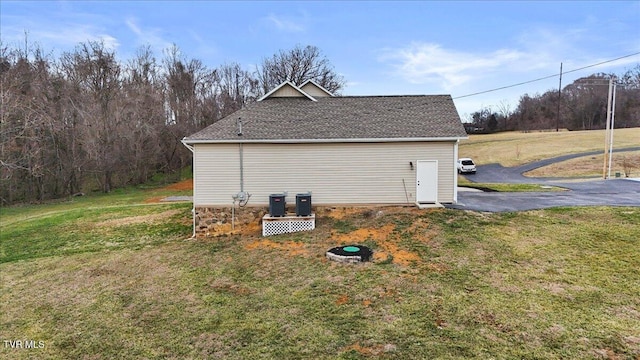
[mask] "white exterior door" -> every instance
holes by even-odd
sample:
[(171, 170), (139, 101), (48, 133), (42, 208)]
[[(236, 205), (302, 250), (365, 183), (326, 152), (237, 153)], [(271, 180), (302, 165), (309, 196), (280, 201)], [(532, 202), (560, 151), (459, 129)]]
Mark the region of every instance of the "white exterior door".
[(438, 160), (417, 160), (416, 183), (416, 203), (437, 203), (438, 185)]

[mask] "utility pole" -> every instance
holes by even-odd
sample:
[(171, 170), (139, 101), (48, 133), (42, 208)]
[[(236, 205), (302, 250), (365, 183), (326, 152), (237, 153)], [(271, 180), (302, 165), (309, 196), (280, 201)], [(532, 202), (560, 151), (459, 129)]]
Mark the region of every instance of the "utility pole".
[(608, 100), (607, 107), (606, 125), (605, 136), (604, 156), (603, 173), (603, 179), (607, 179), (607, 167), (609, 144), (609, 139), (610, 141), (609, 134), (611, 114), (612, 95), (613, 85), (613, 76), (609, 80)]
[(616, 82), (614, 77), (613, 82), (613, 87), (611, 113), (611, 125), (610, 130), (609, 153), (608, 176), (610, 179), (611, 175), (612, 158), (613, 144), (614, 129), (615, 119), (615, 112), (616, 90)]
[(560, 68), (559, 83), (558, 96), (557, 111), (556, 128), (556, 132), (559, 132), (560, 114), (561, 91), (562, 85), (562, 63), (561, 61)]

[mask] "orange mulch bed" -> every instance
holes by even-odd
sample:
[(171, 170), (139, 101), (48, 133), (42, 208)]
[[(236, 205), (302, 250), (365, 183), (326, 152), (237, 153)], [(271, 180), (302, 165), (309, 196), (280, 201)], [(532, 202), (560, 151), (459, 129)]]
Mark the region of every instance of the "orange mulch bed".
[[(171, 190), (176, 191), (189, 190), (193, 190), (193, 179), (187, 179), (185, 180), (171, 184), (162, 188), (161, 190)], [(167, 196), (161, 196), (159, 197), (151, 197), (144, 200), (145, 203), (158, 203)]]
[(182, 181), (166, 186), (163, 190), (193, 190), (193, 179), (187, 179)]

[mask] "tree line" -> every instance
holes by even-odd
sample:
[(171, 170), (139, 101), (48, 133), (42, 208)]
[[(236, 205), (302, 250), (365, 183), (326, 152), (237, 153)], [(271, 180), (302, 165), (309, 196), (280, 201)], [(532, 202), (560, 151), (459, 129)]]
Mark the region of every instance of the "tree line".
[(620, 75), (600, 73), (581, 78), (564, 87), (560, 92), (556, 89), (533, 95), (525, 94), (521, 96), (515, 109), (511, 109), (509, 104), (503, 102), (494, 108), (488, 107), (483, 108), (471, 114), (465, 127), (469, 133), (488, 133), (500, 131), (524, 131), (553, 129), (584, 130), (602, 129), (606, 127), (609, 86), (609, 79), (613, 77), (616, 83), (615, 124), (616, 128), (640, 127), (640, 64)]
[(270, 57), (265, 57), (255, 69), (246, 69), (236, 63), (227, 63), (211, 70), (199, 60), (186, 58), (175, 45), (164, 52), (159, 60), (149, 47), (141, 47), (131, 59), (119, 61), (114, 50), (107, 49), (102, 42), (86, 42), (54, 59), (38, 47), (14, 48), (0, 44), (0, 205), (59, 198), (90, 191), (108, 192), (119, 187), (144, 183), (157, 173), (173, 174), (190, 164), (191, 154), (180, 143), (181, 138), (209, 125), (241, 108), (244, 104), (254, 101), (284, 80), (291, 80), (299, 84), (311, 78), (329, 91), (338, 92), (344, 85), (344, 79), (334, 71), (330, 63), (317, 47), (311, 46), (282, 50)]
[[(298, 84), (310, 79), (337, 95), (345, 84), (345, 79), (336, 72), (329, 61), (316, 46), (297, 46), (263, 58), (254, 69), (247, 69), (236, 63), (227, 63), (214, 68), (206, 67), (201, 60), (186, 58), (175, 45), (165, 50), (159, 60), (149, 47), (141, 47), (132, 58), (122, 61), (100, 41), (83, 43), (53, 59), (39, 47), (11, 48), (0, 43), (0, 205), (47, 200), (93, 191), (110, 192), (114, 188), (144, 183), (157, 173), (176, 174), (191, 162), (191, 154), (179, 143), (182, 138), (215, 122), (257, 99), (285, 80)], [(561, 93), (551, 90), (541, 95), (523, 95), (514, 111), (506, 104), (500, 104), (496, 110), (485, 108), (473, 113), (467, 127), (470, 132), (551, 129), (557, 125), (571, 130), (596, 129), (605, 127), (607, 92), (607, 82), (611, 74), (596, 74), (576, 81), (562, 89)], [(640, 65), (617, 78), (616, 127), (640, 127)]]

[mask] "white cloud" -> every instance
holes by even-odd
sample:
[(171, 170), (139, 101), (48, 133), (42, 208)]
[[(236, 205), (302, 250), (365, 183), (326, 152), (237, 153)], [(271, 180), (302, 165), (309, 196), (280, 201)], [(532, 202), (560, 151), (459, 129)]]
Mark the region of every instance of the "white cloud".
[(115, 51), (120, 45), (119, 41), (115, 38), (111, 36), (106, 34), (101, 34), (103, 35), (98, 35), (99, 41), (103, 42), (105, 46), (105, 48)]
[(125, 20), (125, 22), (128, 28), (134, 33), (136, 37), (136, 41), (139, 46), (145, 45), (149, 45), (156, 50), (160, 52), (167, 48), (171, 47), (172, 43), (164, 39), (161, 35), (161, 30), (153, 28), (142, 28), (138, 23), (136, 18), (130, 17)]
[(276, 15), (272, 13), (267, 16), (266, 19), (279, 30), (287, 32), (301, 32), (305, 31), (305, 27), (299, 23), (281, 16)]
[(121, 45), (120, 41), (112, 34), (103, 27), (99, 26), (99, 21), (91, 21), (80, 22), (76, 19), (82, 16), (77, 16), (69, 20), (64, 19), (60, 20), (53, 14), (48, 17), (43, 17), (11, 16), (4, 19), (2, 28), (3, 40), (10, 44), (14, 43), (19, 44), (23, 43), (25, 38), (25, 31), (28, 40), (43, 47), (47, 50), (63, 51), (67, 51), (73, 48), (80, 43), (90, 42), (102, 42), (106, 48), (116, 51)]
[(380, 58), (381, 61), (390, 61), (396, 69), (396, 73), (413, 84), (435, 83), (445, 90), (451, 90), (462, 85), (480, 79), (485, 73), (511, 66), (515, 63), (527, 57), (525, 53), (515, 50), (500, 49), (489, 53), (473, 53), (443, 48), (439, 44), (415, 42), (404, 48), (385, 50)]
[(115, 51), (120, 45), (118, 39), (108, 34), (102, 33), (90, 26), (78, 24), (65, 27), (62, 31), (33, 30), (34, 39), (35, 38), (45, 43), (51, 43), (64, 48), (69, 48), (81, 43), (90, 42), (102, 42), (106, 48)]

